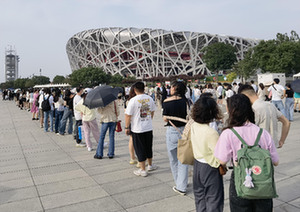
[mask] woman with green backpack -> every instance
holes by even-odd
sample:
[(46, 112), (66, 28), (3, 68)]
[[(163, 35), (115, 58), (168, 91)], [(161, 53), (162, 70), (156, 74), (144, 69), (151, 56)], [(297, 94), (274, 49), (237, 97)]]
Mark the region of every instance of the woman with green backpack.
[(272, 198), (277, 197), (274, 179), (274, 172), (273, 165), (278, 165), (279, 159), (274, 142), (268, 132), (255, 125), (254, 114), (252, 110), (250, 100), (244, 94), (238, 94), (227, 99), (227, 108), (229, 115), (226, 127), (221, 134), (216, 145), (214, 154), (216, 158), (218, 158), (221, 164), (225, 164), (231, 160), (235, 166), (231, 176), (229, 195), (231, 212), (251, 211), (260, 212), (258, 211), (268, 212), (273, 210), (273, 203)]

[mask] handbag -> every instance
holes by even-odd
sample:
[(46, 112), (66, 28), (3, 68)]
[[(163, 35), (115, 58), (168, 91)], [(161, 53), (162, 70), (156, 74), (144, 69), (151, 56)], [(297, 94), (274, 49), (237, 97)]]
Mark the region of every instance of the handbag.
[[(115, 131), (117, 132), (121, 132), (122, 130), (121, 124), (121, 120), (118, 120), (116, 124), (116, 128)], [(116, 108), (116, 104), (114, 101), (114, 106), (116, 117), (118, 117)]]
[[(180, 133), (181, 137), (181, 139), (178, 139), (177, 150), (177, 157), (179, 161), (183, 164), (192, 165), (194, 164), (194, 157), (191, 140), (191, 134), (190, 130), (191, 128), (191, 124), (195, 122), (192, 119), (188, 121), (184, 129), (182, 135), (179, 129), (173, 124), (171, 120), (169, 120), (169, 123)], [(182, 119), (175, 117), (168, 117), (168, 119), (170, 118), (174, 120), (181, 121), (182, 121)]]

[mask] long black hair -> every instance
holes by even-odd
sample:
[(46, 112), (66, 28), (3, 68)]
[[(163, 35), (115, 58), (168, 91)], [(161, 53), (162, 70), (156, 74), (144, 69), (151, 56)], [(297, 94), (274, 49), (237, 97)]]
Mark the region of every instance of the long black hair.
[(250, 100), (249, 99), (246, 95), (242, 94), (237, 94), (227, 99), (227, 106), (229, 114), (229, 117), (227, 121), (227, 125), (224, 129), (232, 128), (236, 126), (242, 126), (248, 121), (252, 122), (250, 123), (255, 123), (255, 118), (254, 113), (252, 109)]
[(175, 81), (171, 82), (171, 87), (174, 87), (175, 89), (175, 91), (173, 95), (176, 96), (180, 97), (186, 101), (188, 106), (189, 106), (189, 103), (185, 95), (187, 89), (186, 85), (182, 82), (178, 81)]

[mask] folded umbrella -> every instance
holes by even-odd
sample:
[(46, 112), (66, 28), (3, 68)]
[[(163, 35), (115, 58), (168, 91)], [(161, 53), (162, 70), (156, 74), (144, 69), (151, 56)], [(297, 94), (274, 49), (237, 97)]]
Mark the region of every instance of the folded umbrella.
[(88, 93), (85, 99), (83, 104), (89, 108), (91, 109), (100, 107), (104, 107), (118, 98), (118, 95), (121, 91), (122, 93), (122, 88), (117, 87), (115, 88), (110, 87), (112, 86), (104, 85), (106, 86), (101, 86), (97, 87), (89, 92)]
[(298, 79), (296, 80), (291, 83), (291, 88), (292, 88), (294, 92), (300, 93), (300, 79)]

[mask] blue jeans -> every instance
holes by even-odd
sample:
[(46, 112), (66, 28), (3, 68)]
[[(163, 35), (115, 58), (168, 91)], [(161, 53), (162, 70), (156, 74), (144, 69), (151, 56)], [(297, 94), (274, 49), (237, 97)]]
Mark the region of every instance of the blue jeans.
[(294, 98), (286, 98), (285, 107), (285, 111), (286, 117), (289, 121), (293, 121), (293, 117), (294, 109), (293, 111), (294, 103)]
[(51, 111), (44, 111), (44, 131), (47, 132), (48, 130), (48, 118), (50, 118), (50, 131), (53, 132), (53, 110), (49, 110)]
[(56, 108), (55, 110), (55, 133), (59, 133), (58, 132), (60, 125), (61, 120), (63, 116), (64, 111), (58, 111)]
[[(179, 133), (174, 127), (168, 126), (167, 129), (166, 136), (166, 140), (167, 148), (170, 164), (171, 169), (175, 184), (176, 184), (176, 188), (181, 191), (185, 192), (187, 187), (188, 181), (188, 165), (183, 164), (178, 160), (177, 155), (177, 149), (178, 139), (182, 138), (181, 137)], [(179, 127), (177, 128), (183, 131), (184, 127)]]
[(114, 156), (115, 137), (115, 134), (116, 122), (109, 122), (107, 123), (102, 123), (101, 131), (99, 140), (96, 152), (96, 155), (99, 156), (103, 157), (103, 153), (104, 141), (107, 130), (109, 129), (109, 147), (107, 156), (112, 157)]
[(275, 100), (277, 101), (272, 100), (272, 102), (279, 111), (286, 117), (284, 105), (282, 101), (283, 100)]
[(72, 110), (70, 110), (67, 106), (64, 110), (62, 119), (61, 120), (59, 129), (59, 133), (63, 135), (65, 133), (66, 123), (67, 125), (67, 121), (69, 118), (68, 130), (68, 134), (72, 134), (73, 130), (73, 119)]

